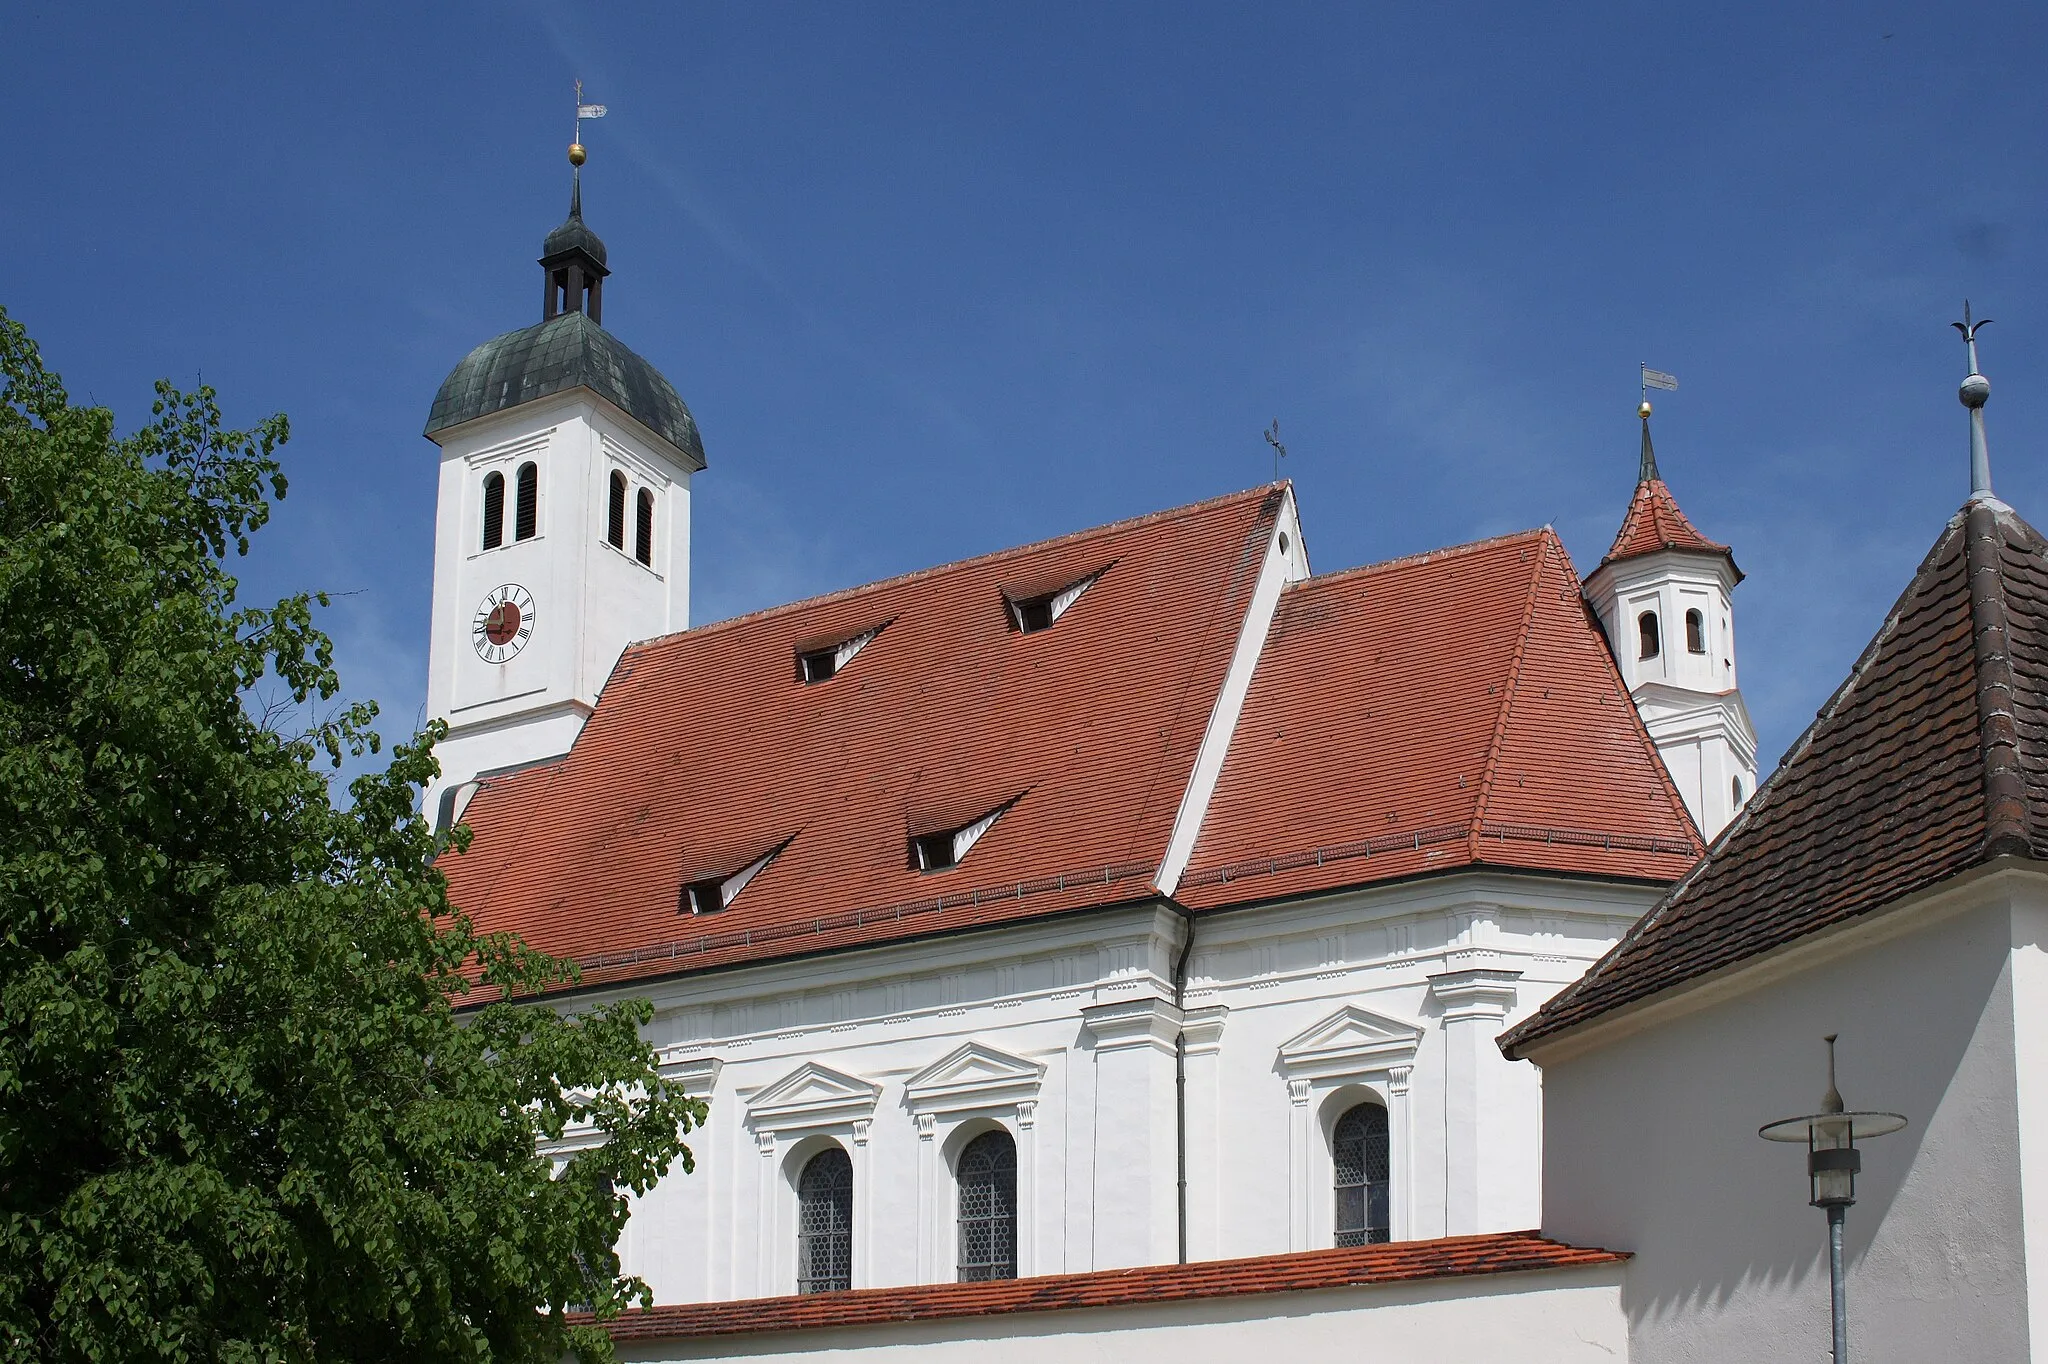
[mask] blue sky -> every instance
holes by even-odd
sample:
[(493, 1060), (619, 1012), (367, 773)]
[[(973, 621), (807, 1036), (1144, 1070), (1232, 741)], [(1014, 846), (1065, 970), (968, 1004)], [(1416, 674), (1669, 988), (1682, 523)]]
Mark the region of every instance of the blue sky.
[(1273, 471), (1260, 431), (1279, 417), (1315, 568), (1325, 571), (1550, 521), (1588, 572), (1614, 532), (1634, 480), (1638, 362), (1678, 373), (1654, 426), (1664, 474), (1700, 528), (1737, 549), (1739, 666), (1769, 766), (1834, 687), (1968, 487), (1956, 318), (1964, 295), (1997, 322), (1982, 335), (1998, 491), (2037, 522), (2048, 522), (2048, 358), (2046, 9), (2016, 5), (947, 5), (461, 4), (179, 7), (13, 3), (0, 103), (17, 148), (0, 212), (0, 302), (29, 327), (74, 391), (139, 422), (156, 376), (215, 384), (232, 419), (289, 412), (291, 495), (243, 575), (251, 596), (324, 588), (350, 691), (380, 700), (391, 733), (422, 718), (436, 450), (418, 434), (438, 381), (473, 344), (538, 319), (537, 246), (565, 210), (571, 79), (612, 112), (587, 130), (586, 213), (611, 248), (605, 324), (672, 378), (699, 419), (712, 467), (695, 484), (694, 619), (700, 621), (1251, 485)]

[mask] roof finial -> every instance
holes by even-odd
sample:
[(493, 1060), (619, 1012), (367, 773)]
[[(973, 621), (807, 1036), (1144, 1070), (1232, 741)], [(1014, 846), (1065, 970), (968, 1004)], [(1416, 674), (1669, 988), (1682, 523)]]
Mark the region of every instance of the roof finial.
[(1656, 462), (1649, 427), (1652, 406), (1647, 397), (1648, 390), (1653, 387), (1666, 391), (1677, 391), (1678, 382), (1675, 376), (1661, 371), (1650, 370), (1646, 365), (1641, 365), (1642, 399), (1637, 412), (1643, 424), (1639, 468), (1639, 484), (1660, 481), (1660, 475)]
[(1980, 371), (1976, 347), (1976, 333), (1982, 326), (1990, 323), (1992, 319), (1972, 320), (1970, 306), (1965, 299), (1963, 320), (1952, 324), (1965, 338), (1970, 371), (1959, 387), (1959, 400), (1969, 409), (1971, 426), (1971, 500), (1993, 497), (1983, 411), (1990, 392), (1990, 384)]

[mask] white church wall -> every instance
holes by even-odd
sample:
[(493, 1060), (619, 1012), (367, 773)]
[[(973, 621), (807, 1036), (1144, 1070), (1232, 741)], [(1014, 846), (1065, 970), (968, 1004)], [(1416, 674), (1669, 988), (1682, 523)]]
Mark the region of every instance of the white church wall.
[(801, 1331), (619, 1345), (621, 1361), (746, 1359), (768, 1364), (829, 1356), (846, 1364), (914, 1360), (922, 1364), (1040, 1364), (1049, 1359), (1117, 1364), (1139, 1359), (1173, 1359), (1179, 1364), (1240, 1364), (1254, 1359), (1378, 1359), (1382, 1360), (1507, 1359), (1522, 1364), (1610, 1364), (1629, 1359), (1616, 1267), (1604, 1266), (1292, 1293), (1280, 1293), (1082, 1310), (1025, 1312)]
[[(1173, 1039), (1187, 1026), (1189, 1235), (1193, 1259), (1238, 1256), (1333, 1245), (1329, 1129), (1345, 1102), (1372, 1095), (1391, 1113), (1395, 1238), (1526, 1228), (1538, 1223), (1541, 1082), (1531, 1066), (1503, 1061), (1490, 1039), (1582, 972), (1653, 898), (1654, 889), (1537, 877), (1466, 874), (1199, 917), (1183, 1016), (1171, 1003), (1184, 919), (1163, 904), (633, 986), (657, 1002), (650, 1038), (709, 1087), (712, 1120), (693, 1140), (698, 1172), (672, 1175), (636, 1207), (623, 1253), (665, 1303), (780, 1295), (794, 1290), (794, 1152), (829, 1141), (845, 1146), (856, 1170), (854, 1284), (885, 1287), (956, 1278), (954, 1161), (971, 1132), (999, 1125), (1017, 1141), (1020, 1273), (1053, 1273), (1172, 1261), (1178, 1255)], [(1463, 1047), (1451, 1066), (1448, 1035)]]
[[(1637, 1364), (1686, 1364), (1824, 1353), (1829, 1328), (1824, 1216), (1808, 1205), (1803, 1151), (1757, 1138), (1761, 1123), (1815, 1110), (1826, 1081), (1823, 1034), (1840, 1034), (1840, 1088), (1850, 1106), (1904, 1112), (1906, 1131), (1868, 1143), (1845, 1238), (1852, 1348), (1861, 1360), (2030, 1358), (2015, 1037), (2014, 926), (2023, 909), (2028, 939), (2041, 921), (2042, 879), (2011, 873), (1990, 877), (1801, 948), (1678, 1003), (1539, 1050), (1545, 1093), (1544, 1231), (1571, 1242), (1632, 1251), (1624, 1299)], [(2037, 961), (2027, 960), (2027, 1011), (2047, 1017)]]

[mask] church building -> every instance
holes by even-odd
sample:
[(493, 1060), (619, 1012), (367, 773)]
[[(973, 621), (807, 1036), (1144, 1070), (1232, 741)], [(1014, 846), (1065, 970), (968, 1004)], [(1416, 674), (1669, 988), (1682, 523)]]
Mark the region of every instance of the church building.
[[(1814, 878), (1843, 821), (1889, 816), (1777, 778), (1758, 792), (1755, 736), (1736, 683), (1733, 553), (1691, 524), (1659, 471), (1643, 405), (1638, 482), (1610, 552), (1584, 580), (1550, 528), (1316, 574), (1293, 487), (1283, 481), (691, 629), (688, 496), (707, 452), (675, 387), (600, 324), (607, 251), (583, 219), (579, 189), (542, 251), (543, 318), (477, 347), (441, 386), (426, 427), (441, 452), (428, 703), (450, 726), (428, 815), (473, 829), (471, 849), (442, 862), (457, 906), (581, 967), (559, 1007), (643, 995), (666, 1073), (711, 1104), (696, 1163), (637, 1201), (620, 1252), (663, 1306), (615, 1325), (624, 1358), (1003, 1355), (1223, 1359), (1273, 1347), (1418, 1357), (1478, 1349), (1521, 1360), (1738, 1358), (1644, 1345), (1630, 1255), (1676, 1285), (1655, 1169), (1663, 1102), (1742, 1104), (1739, 1087), (1691, 1092), (1670, 1051), (1599, 1052), (1599, 1023), (1859, 912), (1811, 895), (1757, 931), (1758, 905)], [(1973, 863), (1962, 851), (1896, 877), (1874, 851), (1865, 909)], [(2015, 582), (2048, 585), (2040, 540), (2006, 508), (1997, 526)], [(1827, 738), (1827, 715), (1792, 760), (1810, 771), (1851, 742), (1879, 762), (1900, 750)], [(1745, 1039), (1703, 1074), (1756, 1065), (1760, 1037)], [(1974, 835), (1927, 815), (1959, 849)]]

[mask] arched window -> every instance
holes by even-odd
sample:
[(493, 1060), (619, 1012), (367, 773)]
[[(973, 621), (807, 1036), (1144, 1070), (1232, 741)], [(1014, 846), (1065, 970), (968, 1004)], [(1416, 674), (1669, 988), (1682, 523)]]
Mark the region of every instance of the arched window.
[(607, 540), (612, 546), (623, 550), (625, 546), (625, 520), (627, 497), (627, 479), (625, 473), (615, 470), (610, 474), (607, 531)]
[(804, 1293), (839, 1291), (851, 1288), (851, 1241), (853, 1201), (853, 1179), (850, 1159), (843, 1149), (835, 1146), (816, 1155), (805, 1166), (799, 1178), (797, 1292)]
[(1350, 1108), (1337, 1122), (1333, 1135), (1336, 1246), (1342, 1247), (1390, 1241), (1390, 1159), (1387, 1111), (1377, 1103), (1365, 1102)]
[(968, 1144), (958, 1160), (958, 1278), (964, 1282), (1016, 1278), (1016, 1153), (1013, 1138), (1005, 1131), (989, 1131)]
[(1703, 613), (1697, 609), (1689, 609), (1685, 615), (1687, 650), (1693, 654), (1703, 654), (1707, 652), (1704, 634), (1704, 622)]
[(1741, 778), (1739, 776), (1732, 779), (1731, 790), (1733, 805), (1738, 808), (1742, 805), (1744, 798)]
[(642, 488), (638, 494), (636, 508), (635, 545), (635, 556), (642, 564), (651, 566), (654, 517), (654, 495), (650, 490)]
[(538, 475), (536, 465), (530, 462), (520, 466), (516, 475), (516, 504), (514, 537), (517, 542), (533, 538), (537, 532)]
[(1638, 616), (1639, 648), (1639, 658), (1643, 660), (1655, 659), (1660, 654), (1660, 634), (1657, 614), (1653, 611), (1645, 611)]
[(485, 476), (483, 485), (482, 548), (487, 550), (499, 547), (503, 540), (503, 523), (505, 482), (501, 472), (493, 472)]

